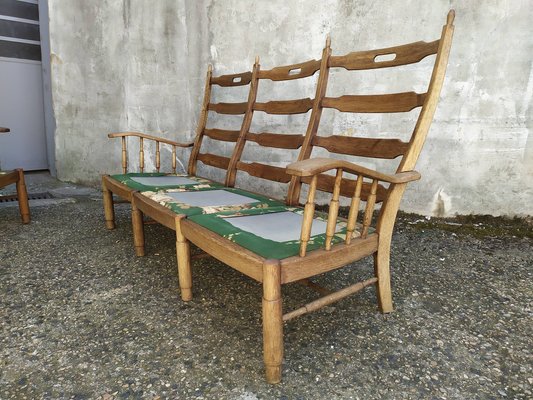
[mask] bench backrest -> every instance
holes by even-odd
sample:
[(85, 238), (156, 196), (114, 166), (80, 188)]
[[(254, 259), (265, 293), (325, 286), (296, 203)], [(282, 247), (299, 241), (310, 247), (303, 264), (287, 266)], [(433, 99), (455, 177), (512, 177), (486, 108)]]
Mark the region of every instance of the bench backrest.
[[(327, 70), (324, 74), (326, 81), (322, 88), (317, 106), (317, 114), (302, 146), (298, 161), (310, 158), (314, 148), (318, 147), (326, 149), (329, 153), (343, 155), (384, 159), (401, 158), (396, 172), (410, 171), (414, 168), (426, 138), (433, 117), (445, 74), (453, 30), (454, 14), (452, 10), (448, 15), (446, 24), (443, 28), (440, 39), (430, 42), (417, 42), (405, 45), (374, 50), (354, 52), (340, 56), (327, 55)], [(390, 68), (417, 63), (428, 56), (437, 54), (427, 91), (423, 93), (409, 92), (373, 95), (345, 95), (338, 97), (330, 97), (325, 94), (331, 70), (342, 68), (349, 71)], [(344, 113), (395, 113), (408, 112), (418, 107), (422, 107), (409, 141), (403, 141), (399, 139), (344, 136), (335, 135), (327, 136), (318, 136), (318, 129), (323, 108), (332, 108)], [(292, 177), (288, 199), (291, 204), (298, 204), (302, 183), (310, 183), (311, 177)], [(317, 178), (316, 190), (333, 193), (335, 185), (335, 176), (323, 174)], [(356, 185), (356, 179), (341, 178), (340, 195), (352, 198)], [(388, 194), (388, 189), (380, 184), (376, 189), (376, 202), (384, 201)], [(371, 190), (371, 185), (364, 182), (361, 193), (361, 199), (366, 200)]]
[(224, 102), (213, 103), (212, 98), (213, 86), (228, 88), (244, 86), (250, 86), (251, 91), (252, 73), (249, 71), (241, 73), (226, 75), (222, 75), (217, 77), (213, 76), (212, 67), (210, 64), (208, 68), (205, 86), (203, 102), (196, 132), (196, 136), (189, 160), (188, 171), (189, 175), (196, 175), (198, 162), (199, 161), (206, 165), (220, 169), (227, 170), (231, 159), (228, 157), (208, 152), (201, 152), (202, 144), (206, 136), (216, 141), (237, 143), (240, 130), (233, 130), (219, 129), (215, 127), (207, 128), (210, 112), (227, 115), (241, 115), (245, 118), (247, 107), (247, 101), (236, 103)]
[[(226, 186), (234, 186), (238, 171), (243, 171), (252, 176), (281, 183), (290, 183), (291, 177), (285, 172), (286, 168), (259, 162), (246, 162), (241, 159), (246, 145), (252, 142), (264, 148), (271, 148), (293, 150), (299, 150), (305, 138), (304, 134), (287, 133), (251, 132), (250, 129), (254, 115), (258, 111), (273, 115), (284, 115), (305, 114), (316, 107), (317, 99), (306, 98), (286, 100), (257, 101), (258, 93), (261, 89), (261, 81), (268, 80), (279, 82), (295, 80), (311, 77), (319, 71), (318, 86), (327, 65), (320, 60), (311, 60), (295, 64), (275, 67), (269, 70), (260, 70), (259, 59), (256, 59), (252, 76), (252, 87), (250, 94), (247, 113), (241, 131), (239, 141), (232, 156), (226, 179)], [(316, 113), (312, 112), (309, 118), (308, 125), (312, 124)], [(329, 40), (325, 48), (329, 49)], [(324, 52), (330, 51), (324, 48)]]

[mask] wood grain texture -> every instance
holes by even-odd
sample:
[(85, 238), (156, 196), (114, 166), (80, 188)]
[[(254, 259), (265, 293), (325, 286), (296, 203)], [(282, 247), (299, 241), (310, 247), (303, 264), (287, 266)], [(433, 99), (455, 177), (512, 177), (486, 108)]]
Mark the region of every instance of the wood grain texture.
[(109, 138), (128, 137), (136, 137), (145, 139), (149, 140), (158, 141), (165, 144), (174, 145), (178, 147), (182, 147), (186, 148), (191, 147), (195, 144), (192, 142), (178, 142), (168, 139), (138, 132), (116, 132), (114, 133), (109, 133), (108, 136)]
[(424, 93), (421, 94), (413, 92), (376, 95), (346, 95), (338, 97), (324, 97), (321, 103), (322, 107), (329, 108), (334, 108), (341, 112), (362, 113), (387, 113), (408, 112), (423, 105), (426, 94)]
[(304, 140), (304, 136), (300, 134), (289, 134), (267, 133), (252, 133), (248, 132), (246, 135), (246, 140), (256, 143), (264, 147), (276, 148), (289, 149), (296, 149), (300, 148)]
[(248, 85), (251, 81), (252, 77), (252, 72), (248, 71), (242, 73), (223, 75), (216, 77), (212, 77), (210, 81), (212, 85), (213, 84), (224, 87), (231, 87)]
[(407, 150), (410, 144), (397, 139), (385, 139), (367, 138), (333, 135), (329, 136), (315, 136), (312, 142), (313, 146), (323, 147), (331, 153), (386, 159), (393, 159), (404, 154)]
[[(425, 42), (421, 41), (399, 46), (366, 51), (352, 52), (342, 56), (332, 56), (329, 61), (329, 67), (341, 67), (350, 70), (360, 70), (380, 68), (391, 67), (409, 64), (416, 63), (428, 56), (437, 53), (439, 40), (429, 42)], [(387, 61), (375, 61), (377, 57), (385, 55), (391, 55), (395, 55), (394, 59)]]
[(229, 164), (230, 160), (228, 157), (216, 155), (211, 153), (200, 153), (197, 158), (200, 161), (207, 165), (222, 169), (227, 169)]
[(212, 128), (214, 129), (205, 129), (204, 131), (204, 135), (207, 136), (212, 139), (221, 141), (230, 142), (237, 142), (239, 135), (240, 131), (234, 130), (228, 130), (218, 129)]
[(258, 102), (254, 104), (254, 110), (261, 111), (265, 112), (269, 114), (285, 115), (300, 114), (307, 113), (313, 106), (313, 100), (309, 98), (304, 99), (271, 101), (263, 103)]
[[(317, 189), (324, 192), (332, 193), (333, 192), (335, 176), (320, 174), (318, 176)], [(356, 180), (346, 178), (342, 178), (341, 183), (341, 195), (345, 197), (351, 197), (356, 187)], [(381, 202), (387, 197), (387, 188), (382, 185), (378, 185), (376, 198), (376, 202)], [(367, 198), (370, 193), (370, 184), (363, 182), (360, 196), (362, 200), (366, 201)], [(311, 181), (311, 177), (302, 177), (302, 183), (309, 184)]]
[(311, 76), (315, 74), (320, 68), (321, 60), (311, 60), (305, 62), (289, 65), (277, 67), (273, 68), (269, 70), (261, 70), (259, 73), (259, 79), (269, 79), (273, 81), (280, 81), (298, 79)]
[(247, 106), (247, 102), (237, 103), (226, 103), (220, 102), (222, 103), (209, 103), (208, 110), (216, 112), (220, 114), (233, 115), (240, 115), (246, 113)]
[(237, 169), (243, 171), (247, 172), (249, 175), (264, 179), (282, 183), (288, 183), (292, 177), (286, 173), (285, 168), (283, 168), (255, 162), (249, 163), (239, 161), (237, 164)]

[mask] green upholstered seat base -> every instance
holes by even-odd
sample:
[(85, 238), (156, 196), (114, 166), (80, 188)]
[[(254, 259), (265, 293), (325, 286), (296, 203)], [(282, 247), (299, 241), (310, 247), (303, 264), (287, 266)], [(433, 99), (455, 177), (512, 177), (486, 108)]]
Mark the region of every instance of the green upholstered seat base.
[[(195, 215), (190, 217), (190, 220), (251, 251), (265, 258), (280, 259), (298, 255), (300, 247), (299, 232), (302, 224), (297, 222), (295, 218), (288, 218), (287, 213), (299, 215), (300, 222), (303, 215), (303, 209), (298, 207), (280, 206), (266, 209), (258, 209), (242, 210), (237, 213), (225, 212), (214, 214)], [(321, 225), (322, 233), (313, 231), (307, 246), (307, 251), (323, 248), (325, 243), (325, 223), (327, 216), (317, 213), (313, 225)], [(335, 234), (332, 240), (333, 244), (343, 242), (346, 236), (346, 224), (342, 221), (338, 221)], [(247, 216), (258, 216), (256, 227), (252, 218), (247, 219), (246, 224), (239, 224), (238, 218)], [(269, 215), (275, 220), (267, 224), (269, 227), (263, 227)], [(287, 236), (286, 231), (291, 231), (292, 237)], [(242, 229), (243, 225), (249, 228)]]
[[(122, 174), (112, 175), (111, 177), (132, 189), (138, 191), (151, 191), (156, 192), (161, 190), (172, 189), (200, 190), (221, 187), (223, 187), (223, 185), (206, 179), (184, 174), (147, 173), (128, 173), (126, 174)], [(177, 182), (175, 183), (171, 183), (173, 177)], [(157, 182), (159, 177), (162, 182)]]
[[(177, 214), (183, 214), (189, 216), (201, 214), (212, 214), (222, 212), (235, 212), (245, 210), (264, 209), (283, 206), (283, 203), (271, 198), (234, 188), (221, 187), (197, 189), (193, 194), (188, 188), (171, 189), (163, 190), (157, 192), (149, 191), (140, 193), (147, 197), (168, 208)], [(190, 196), (180, 196), (184, 194)]]

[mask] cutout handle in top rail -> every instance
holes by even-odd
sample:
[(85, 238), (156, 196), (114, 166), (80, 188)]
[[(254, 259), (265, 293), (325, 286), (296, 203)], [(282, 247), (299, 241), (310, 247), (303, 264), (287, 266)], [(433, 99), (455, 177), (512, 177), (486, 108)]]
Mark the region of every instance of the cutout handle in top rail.
[(234, 130), (228, 130), (216, 129), (212, 128), (214, 129), (205, 129), (203, 133), (210, 138), (216, 140), (228, 142), (237, 142), (240, 131)]
[(360, 70), (381, 68), (405, 65), (419, 62), (426, 57), (437, 53), (439, 44), (439, 40), (429, 42), (425, 42), (421, 41), (409, 44), (393, 47), (367, 51), (352, 52), (343, 56), (330, 56), (329, 63), (329, 67), (342, 67), (348, 70)]
[(259, 79), (269, 79), (273, 81), (279, 81), (297, 79), (307, 77), (314, 75), (316, 71), (320, 70), (320, 60), (311, 60), (306, 62), (285, 66), (276, 67), (269, 70), (260, 70), (258, 74)]
[(304, 139), (304, 135), (298, 134), (287, 134), (265, 133), (253, 133), (249, 132), (246, 136), (247, 140), (254, 142), (264, 147), (276, 148), (289, 149), (296, 149), (300, 148), (303, 143)]
[(396, 139), (381, 139), (332, 135), (330, 136), (315, 136), (312, 141), (312, 145), (324, 148), (331, 153), (351, 155), (356, 156), (389, 159), (393, 159), (404, 154), (409, 149), (409, 143)]
[(247, 104), (245, 101), (241, 103), (208, 103), (208, 110), (216, 112), (220, 114), (235, 115), (246, 114)]
[(427, 93), (420, 94), (413, 92), (398, 93), (379, 95), (346, 95), (334, 98), (328, 97), (324, 97), (321, 103), (323, 107), (330, 108), (334, 108), (342, 112), (363, 113), (384, 113), (407, 112), (423, 105)]
[(285, 168), (254, 162), (250, 163), (239, 161), (236, 166), (237, 169), (246, 172), (250, 175), (256, 177), (282, 183), (287, 183), (291, 180), (291, 176), (287, 174)]
[(255, 103), (254, 110), (262, 111), (271, 114), (300, 114), (307, 113), (313, 106), (313, 100), (309, 98), (293, 100), (274, 101), (270, 101), (265, 103)]
[(201, 161), (205, 164), (211, 166), (222, 169), (227, 169), (229, 165), (230, 159), (226, 157), (213, 154), (209, 153), (199, 153), (197, 159)]
[(211, 84), (214, 84), (225, 87), (240, 86), (248, 85), (251, 81), (252, 77), (252, 72), (245, 72), (243, 73), (226, 75), (222, 75), (217, 77), (211, 77)]

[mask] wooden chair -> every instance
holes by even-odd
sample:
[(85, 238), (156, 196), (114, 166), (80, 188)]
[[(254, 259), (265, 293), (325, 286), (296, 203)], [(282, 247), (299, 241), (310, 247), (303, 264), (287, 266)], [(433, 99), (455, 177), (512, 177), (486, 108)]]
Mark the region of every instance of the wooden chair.
[[(106, 227), (114, 230), (115, 224), (113, 193), (131, 204), (133, 192), (138, 191), (157, 191), (167, 189), (187, 188), (191, 190), (198, 186), (207, 186), (217, 187), (222, 185), (196, 175), (198, 161), (210, 166), (226, 170), (230, 161), (228, 157), (201, 151), (202, 143), (205, 136), (209, 137), (213, 140), (227, 142), (236, 142), (239, 132), (235, 131), (212, 128), (207, 128), (209, 110), (219, 114), (235, 115), (244, 117), (247, 103), (211, 103), (213, 86), (228, 88), (243, 86), (249, 86), (251, 81), (251, 71), (229, 75), (213, 76), (211, 64), (209, 65), (206, 79), (204, 95), (195, 141), (191, 143), (181, 143), (167, 139), (136, 132), (109, 133), (108, 138), (121, 138), (122, 146), (122, 175), (103, 175), (102, 180), (102, 186)], [(177, 168), (176, 151), (178, 147), (184, 148), (192, 146), (192, 151), (189, 159), (188, 174), (175, 176)], [(128, 138), (138, 138), (138, 160), (139, 168), (138, 173), (128, 173)], [(155, 149), (155, 172), (145, 173), (145, 142), (153, 142)], [(161, 151), (163, 145), (171, 150), (171, 174), (161, 172)]]
[[(19, 209), (22, 221), (24, 224), (28, 224), (30, 221), (30, 212), (27, 191), (25, 183), (24, 174), (22, 169), (18, 169), (10, 171), (0, 171), (0, 188), (4, 187), (11, 184), (16, 184), (17, 197), (19, 206)], [(0, 133), (6, 133), (10, 132), (10, 128), (4, 128), (0, 127)]]
[[(255, 163), (245, 163), (240, 159), (247, 142), (254, 142), (262, 146), (289, 149), (298, 149), (303, 141), (303, 135), (296, 134), (266, 133), (253, 133), (249, 131), (255, 111), (261, 111), (269, 114), (282, 115), (305, 114), (311, 109), (316, 101), (308, 98), (303, 99), (261, 102), (256, 101), (261, 80), (286, 81), (307, 78), (313, 76), (321, 67), (325, 70), (325, 64), (315, 60), (284, 66), (276, 67), (270, 70), (261, 70), (257, 57), (251, 75), (251, 87), (242, 126), (238, 136), (236, 145), (230, 161), (227, 165), (226, 186), (222, 191), (228, 191), (234, 186), (237, 170), (247, 171), (250, 175), (265, 179), (288, 184), (291, 178), (283, 168), (270, 165)], [(165, 226), (176, 231), (176, 243), (181, 294), (182, 299), (186, 301), (192, 299), (192, 276), (190, 266), (190, 256), (189, 243), (182, 234), (181, 223), (185, 218), (195, 214), (189, 212), (191, 205), (186, 208), (173, 208), (171, 204), (162, 205), (153, 197), (144, 193), (138, 192), (133, 194), (132, 209), (132, 217), (134, 240), (137, 255), (144, 255), (144, 236), (142, 220), (144, 214)], [(228, 212), (259, 212), (263, 209), (273, 209), (283, 206), (284, 203), (256, 193), (235, 189), (230, 191), (257, 200), (257, 202), (238, 204)], [(207, 190), (201, 193), (205, 195), (216, 190)], [(205, 210), (199, 210), (196, 214), (207, 214)], [(196, 144), (202, 131), (199, 128)], [(313, 119), (312, 113), (309, 120)]]
[[(384, 313), (392, 311), (389, 262), (392, 232), (400, 202), (408, 182), (420, 179), (420, 174), (414, 168), (422, 148), (434, 114), (443, 82), (452, 39), (454, 12), (450, 11), (440, 39), (429, 43), (421, 42), (375, 50), (354, 52), (341, 56), (332, 56), (328, 46), (325, 50), (321, 63), (325, 70), (320, 77), (310, 125), (302, 144), (299, 161), (288, 166), (286, 172), (291, 178), (286, 206), (246, 212), (196, 215), (180, 220), (181, 244), (177, 249), (181, 286), (183, 273), (186, 278), (186, 288), (182, 287), (182, 299), (191, 299), (191, 288), (188, 240), (214, 257), (263, 284), (263, 300), (262, 304), (264, 357), (267, 381), (273, 383), (280, 382), (283, 353), (283, 323), (296, 317), (321, 308), (371, 285), (375, 285), (380, 309)], [(431, 55), (437, 55), (426, 93), (409, 92), (374, 95), (345, 95), (338, 97), (326, 96), (330, 69), (362, 70), (396, 67), (416, 63)], [(344, 113), (399, 113), (421, 108), (410, 140), (334, 136), (318, 136), (318, 129), (323, 108), (332, 108)], [(309, 278), (345, 266), (371, 255), (374, 260), (373, 276), (284, 314), (282, 310), (281, 285)], [(314, 147), (321, 147), (334, 154), (385, 159), (401, 158), (395, 173), (389, 174), (370, 169), (345, 160), (325, 158), (310, 158)], [(314, 212), (316, 190), (332, 193), (327, 217), (320, 217)], [(231, 163), (255, 176), (282, 176), (264, 168), (254, 168), (240, 164), (236, 155)], [(347, 220), (338, 217), (340, 195), (350, 198), (350, 210)], [(293, 230), (295, 220), (302, 220), (298, 240), (282, 240), (277, 237), (288, 237), (285, 232)], [(298, 207), (302, 184), (308, 184), (308, 192), (305, 208)], [(376, 203), (381, 203), (374, 226), (372, 217)], [(395, 55), (384, 61), (379, 61), (381, 55)], [(355, 175), (357, 179), (347, 179), (346, 173)], [(362, 218), (358, 214), (364, 202)], [(326, 175), (327, 171), (334, 171), (335, 175)], [(275, 219), (274, 227), (267, 226)]]

